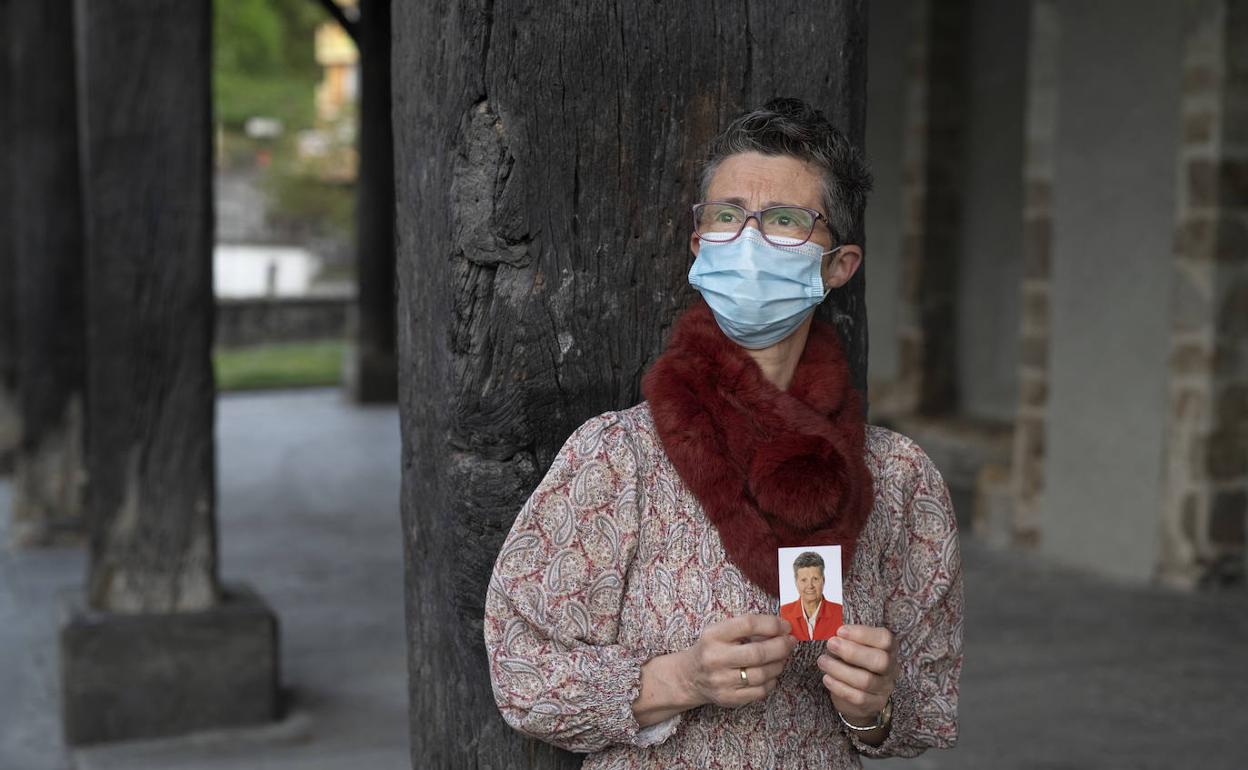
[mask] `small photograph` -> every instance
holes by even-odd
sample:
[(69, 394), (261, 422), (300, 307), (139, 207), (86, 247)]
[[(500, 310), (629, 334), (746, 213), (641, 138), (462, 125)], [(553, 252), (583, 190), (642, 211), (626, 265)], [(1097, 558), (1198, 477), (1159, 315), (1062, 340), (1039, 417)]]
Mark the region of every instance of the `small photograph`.
[(841, 553), (841, 545), (826, 545), (779, 548), (778, 555), (780, 598), (780, 616), (790, 622), (792, 635), (800, 641), (825, 640), (833, 637), (842, 623), (843, 611)]

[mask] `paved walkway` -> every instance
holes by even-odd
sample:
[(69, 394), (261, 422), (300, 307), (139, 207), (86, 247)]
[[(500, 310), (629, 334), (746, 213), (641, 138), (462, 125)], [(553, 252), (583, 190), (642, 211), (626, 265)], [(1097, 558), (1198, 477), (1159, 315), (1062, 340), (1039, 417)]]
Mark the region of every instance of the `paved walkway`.
[[(56, 592), (81, 586), (83, 559), (77, 550), (20, 551), (0, 545), (0, 770), (257, 770), (318, 769), (407, 770), (408, 765), (401, 556), (398, 519), (399, 438), (394, 408), (360, 409), (343, 404), (336, 390), (222, 397), (219, 408), (220, 522), (223, 577), (250, 582), (273, 604), (281, 620), (283, 680), (291, 690), (292, 716), (275, 726), (65, 753), (60, 743), (56, 694)], [(893, 768), (1061, 770), (1067, 768), (1186, 768), (1238, 770), (1248, 767), (1248, 592), (1190, 596), (1149, 588), (1127, 587), (1050, 567), (1017, 554), (999, 554), (968, 542), (964, 545), (968, 605), (966, 663), (962, 684), (962, 742), (956, 750), (866, 765)], [(8, 486), (0, 481), (0, 541), (8, 520)]]
[[(81, 587), (85, 560), (77, 549), (14, 552), (0, 532), (0, 770), (227, 770), (331, 769), (402, 770), (409, 768), (401, 533), (398, 510), (400, 456), (397, 411), (393, 408), (362, 408), (345, 405), (336, 389), (225, 396), (218, 401), (219, 521), (222, 577), (250, 583), (274, 607), (280, 622), (282, 681), (289, 688), (290, 718), (270, 727), (77, 751), (70, 757), (61, 746), (56, 688), (56, 591)], [(0, 530), (7, 527), (9, 488), (0, 481)]]

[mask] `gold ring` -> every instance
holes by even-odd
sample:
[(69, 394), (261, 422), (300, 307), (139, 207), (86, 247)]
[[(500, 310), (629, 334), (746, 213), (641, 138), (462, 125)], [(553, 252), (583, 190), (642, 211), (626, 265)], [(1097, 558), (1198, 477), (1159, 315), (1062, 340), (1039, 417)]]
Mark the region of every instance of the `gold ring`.
[(739, 671), (741, 681), (743, 686), (747, 687), (749, 686), (749, 682), (746, 670), (745, 668), (740, 668)]

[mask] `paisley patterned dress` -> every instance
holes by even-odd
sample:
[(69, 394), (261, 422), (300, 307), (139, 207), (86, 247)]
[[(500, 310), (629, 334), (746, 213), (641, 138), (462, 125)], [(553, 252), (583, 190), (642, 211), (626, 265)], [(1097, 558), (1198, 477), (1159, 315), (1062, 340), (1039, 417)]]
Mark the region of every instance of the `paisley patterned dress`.
[(963, 591), (956, 525), (947, 487), (931, 461), (915, 443), (894, 431), (867, 425), (866, 458), (875, 482), (875, 504), (844, 577), (845, 622), (887, 627), (898, 636), (900, 666), (889, 736), (879, 748), (861, 744), (842, 727), (815, 665), (822, 643), (802, 642), (792, 654), (772, 695), (734, 710), (707, 704), (643, 730), (631, 713), (640, 689), (640, 667), (650, 658), (691, 647), (707, 624), (745, 613), (777, 613), (778, 601), (749, 582), (726, 560), (720, 537), (664, 453), (646, 402), (632, 408), (592, 418), (573, 433), (518, 516), (500, 552), (489, 584), (484, 629), (494, 694), (505, 721), (518, 730), (572, 751), (588, 752), (585, 770), (612, 768), (858, 768), (861, 756), (914, 756), (929, 747), (951, 747), (957, 740), (958, 681), (962, 660)]

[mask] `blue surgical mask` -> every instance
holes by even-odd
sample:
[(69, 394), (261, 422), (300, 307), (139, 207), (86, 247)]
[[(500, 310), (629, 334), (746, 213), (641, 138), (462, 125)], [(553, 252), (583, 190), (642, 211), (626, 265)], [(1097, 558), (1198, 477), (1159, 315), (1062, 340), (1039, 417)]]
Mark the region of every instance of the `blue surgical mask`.
[[(723, 333), (743, 348), (756, 349), (767, 347), (791, 335), (827, 295), (821, 276), (822, 257), (840, 248), (824, 253), (819, 244), (809, 241), (799, 246), (778, 246), (768, 242), (756, 228), (748, 227), (735, 239), (728, 242), (701, 241), (698, 255), (690, 269), (688, 280), (704, 297)], [(789, 239), (772, 237), (782, 243)]]

